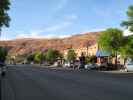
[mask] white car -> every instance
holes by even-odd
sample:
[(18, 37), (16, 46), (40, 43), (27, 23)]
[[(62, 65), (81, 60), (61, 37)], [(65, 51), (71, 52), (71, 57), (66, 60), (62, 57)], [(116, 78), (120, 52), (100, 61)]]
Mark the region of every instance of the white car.
[(66, 64), (65, 62), (64, 67), (70, 67), (71, 65), (69, 62), (67, 63)]

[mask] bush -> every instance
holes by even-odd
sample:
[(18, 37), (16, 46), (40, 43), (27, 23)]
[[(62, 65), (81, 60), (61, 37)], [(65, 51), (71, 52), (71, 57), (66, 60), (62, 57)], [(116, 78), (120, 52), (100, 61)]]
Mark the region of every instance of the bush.
[(85, 63), (87, 64), (96, 62), (96, 56), (89, 56), (91, 57), (86, 57), (86, 58), (85, 61), (86, 59)]

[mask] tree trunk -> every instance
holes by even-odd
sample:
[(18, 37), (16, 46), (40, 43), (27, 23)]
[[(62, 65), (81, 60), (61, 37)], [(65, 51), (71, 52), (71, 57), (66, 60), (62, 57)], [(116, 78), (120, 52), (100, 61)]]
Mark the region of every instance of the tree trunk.
[(115, 59), (115, 63), (116, 69), (118, 67), (117, 64), (117, 50), (115, 56), (116, 57)]
[(127, 59), (128, 58), (124, 57), (124, 69), (126, 64)]
[(87, 58), (88, 56), (88, 45), (87, 47)]

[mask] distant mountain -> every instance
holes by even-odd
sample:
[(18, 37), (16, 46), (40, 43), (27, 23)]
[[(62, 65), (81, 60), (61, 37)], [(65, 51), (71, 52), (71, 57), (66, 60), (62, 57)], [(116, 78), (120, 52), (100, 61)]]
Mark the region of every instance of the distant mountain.
[(74, 49), (79, 48), (80, 48), (84, 47), (87, 42), (90, 41), (94, 41), (96, 42), (98, 37), (100, 33), (101, 32), (90, 32), (88, 33), (80, 34), (71, 36), (71, 37), (64, 38), (60, 39), (61, 38), (47, 39), (38, 39), (28, 38), (20, 39), (5, 41), (0, 41), (0, 45), (3, 46), (4, 46), (8, 47), (9, 53), (9, 55), (21, 55), (26, 54), (37, 51), (44, 51), (49, 48), (53, 48), (58, 50), (62, 52), (67, 49), (71, 47), (76, 48)]

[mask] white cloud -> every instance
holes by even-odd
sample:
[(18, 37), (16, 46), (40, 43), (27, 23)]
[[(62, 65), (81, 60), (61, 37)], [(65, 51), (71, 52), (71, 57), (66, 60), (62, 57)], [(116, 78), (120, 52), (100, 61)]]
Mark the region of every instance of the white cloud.
[(59, 24), (56, 24), (54, 25), (43, 29), (30, 31), (30, 33), (34, 34), (32, 33), (36, 34), (34, 33), (41, 33), (39, 34), (44, 33), (50, 33), (48, 32), (52, 33), (51, 32), (57, 33), (56, 32), (64, 29), (72, 25), (74, 23), (72, 22), (71, 22), (67, 21), (69, 22), (66, 21)]
[(42, 38), (42, 36), (40, 36), (40, 35), (36, 33), (24, 34), (23, 33), (16, 36), (17, 39), (22, 38)]
[(5, 41), (10, 39), (6, 37), (5, 37), (0, 37), (0, 40), (4, 40)]
[[(30, 30), (26, 32), (24, 31), (19, 30), (18, 32), (18, 29), (15, 33), (16, 37), (14, 37), (18, 39), (19, 38), (62, 38), (71, 36), (71, 34), (69, 35), (63, 34), (65, 33), (64, 30), (68, 29), (70, 27), (74, 24), (75, 20), (79, 18), (78, 17), (76, 14), (68, 14), (70, 15), (65, 15), (63, 21), (54, 25), (48, 26), (50, 27), (45, 27), (41, 29)], [(2, 38), (2, 40), (4, 39), (6, 38)], [(10, 39), (14, 39), (14, 38), (10, 38)]]
[(57, 35), (57, 32), (61, 32), (60, 31), (69, 27), (74, 23), (70, 21), (66, 21), (64, 22), (63, 22), (59, 24), (54, 25), (43, 29), (37, 30), (31, 30), (29, 33), (25, 34), (21, 33), (23, 34), (20, 33), (20, 34), (15, 37), (17, 38), (59, 38), (68, 37), (68, 35), (61, 34)]
[(124, 36), (126, 36), (133, 35), (133, 32), (131, 32), (127, 29), (125, 30), (124, 31)]
[(94, 28), (96, 29), (87, 29), (82, 32), (98, 32), (106, 30), (108, 28), (100, 28), (102, 29), (98, 28)]
[(56, 6), (54, 10), (55, 12), (59, 11), (64, 8), (67, 4), (68, 0), (60, 0), (60, 1)]
[(30, 33), (43, 33), (52, 32), (56, 33), (56, 32), (64, 29), (69, 27), (74, 24), (74, 22), (77, 18), (78, 20), (78, 16), (74, 14), (69, 14), (71, 15), (66, 15), (61, 23), (56, 24), (45, 28), (43, 29), (35, 30), (31, 30)]
[(78, 16), (75, 14), (68, 14), (70, 15), (66, 15), (65, 18), (67, 20), (74, 20), (78, 19)]
[[(59, 30), (57, 29), (62, 29), (64, 27), (65, 29), (66, 26), (70, 24), (71, 23), (64, 23), (64, 24), (64, 26), (61, 25), (63, 25), (63, 24), (59, 24), (59, 25), (52, 26), (43, 30), (36, 31), (32, 31), (28, 34), (20, 34), (15, 38), (50, 38), (48, 39), (53, 38), (61, 38), (70, 37), (71, 35), (75, 35), (79, 33), (79, 34), (83, 34), (87, 32), (97, 32), (106, 30), (104, 29), (87, 29), (80, 32), (76, 32), (71, 34), (56, 34), (53, 32)], [(124, 33), (125, 36), (132, 35), (133, 35), (133, 32), (132, 34), (129, 30), (125, 30)], [(54, 33), (46, 34), (40, 34), (43, 32), (52, 32)], [(2, 40), (8, 40), (8, 38), (4, 37), (3, 36)], [(61, 26), (63, 26), (62, 27), (59, 27), (60, 26)]]
[(77, 15), (73, 14), (68, 14), (70, 15), (65, 15), (62, 21), (63, 22), (57, 23), (57, 24), (46, 27), (40, 29), (28, 30), (27, 31), (21, 30), (16, 30), (12, 33), (8, 32), (4, 32), (7, 34), (2, 34), (1, 40), (6, 40), (20, 38), (61, 38), (68, 37), (71, 35), (66, 35), (64, 34), (66, 29), (70, 28), (72, 25), (73, 27), (73, 25), (75, 21), (78, 17)]
[[(54, 34), (50, 34), (42, 35), (38, 33), (32, 33), (28, 34), (20, 34), (16, 37), (17, 39), (26, 38), (40, 38), (38, 39), (45, 38), (49, 39), (56, 38), (61, 38), (70, 37), (72, 35), (68, 35), (60, 34), (61, 35)], [(6, 40), (7, 40), (7, 39), (6, 38)]]
[(68, 35), (60, 34), (61, 35), (53, 34), (49, 34), (45, 35), (45, 38), (51, 39), (54, 38), (63, 38), (70, 37), (72, 35)]
[(70, 26), (74, 23), (72, 22), (68, 22), (70, 21), (66, 22), (68, 21), (61, 23), (62, 24), (57, 24), (55, 25), (44, 29), (43, 32), (54, 32), (58, 30), (61, 30)]

